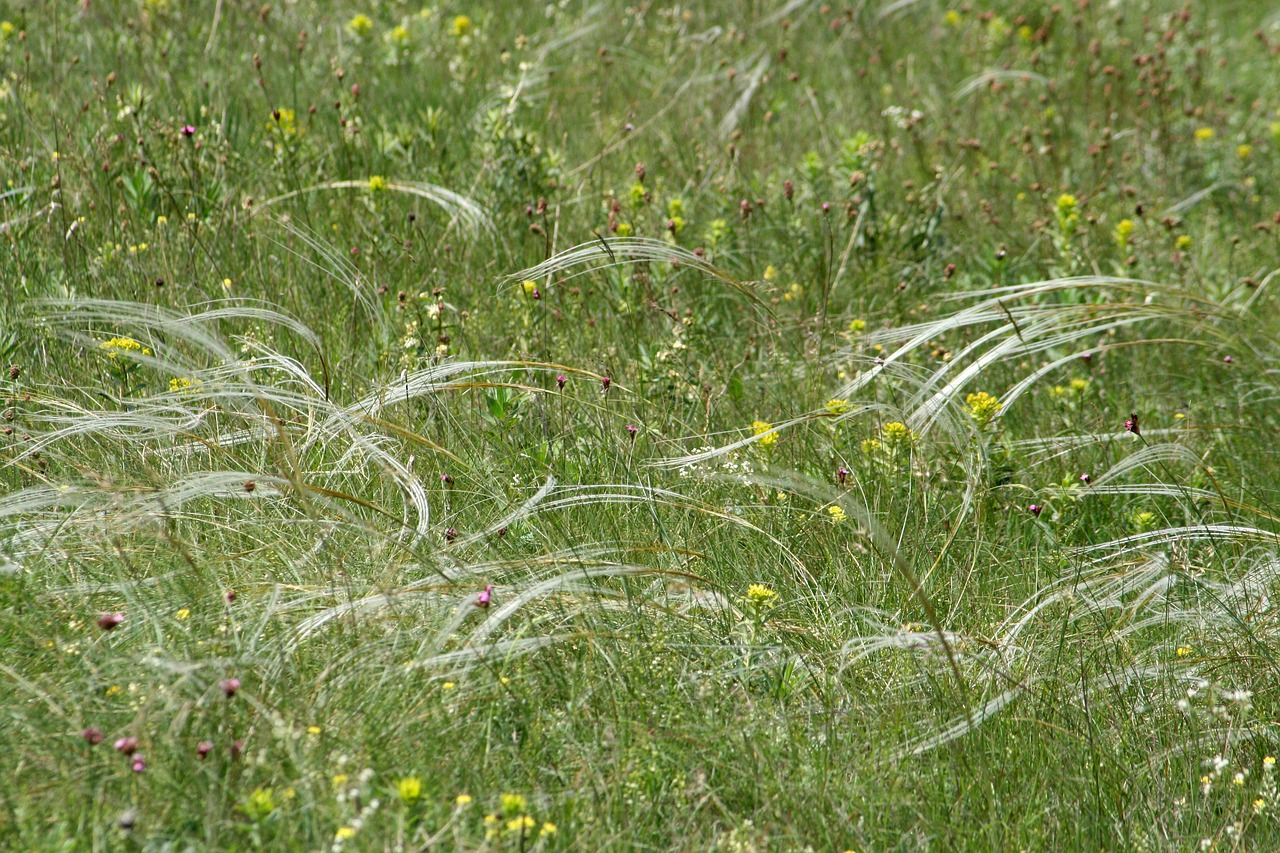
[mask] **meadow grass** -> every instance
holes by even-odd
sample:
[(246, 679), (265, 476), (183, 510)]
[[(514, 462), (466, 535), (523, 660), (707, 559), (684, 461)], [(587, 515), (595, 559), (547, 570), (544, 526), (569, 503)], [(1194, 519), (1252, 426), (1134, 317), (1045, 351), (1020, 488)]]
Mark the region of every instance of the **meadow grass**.
[(0, 23), (0, 389), (0, 736), (0, 848), (20, 850), (1268, 850), (1280, 847), (1277, 783), (1280, 533), (1278, 234), (1280, 227), (1280, 19), (1266, 3), (867, 0), (848, 7), (798, 0), (672, 4), (118, 0), (9, 4)]

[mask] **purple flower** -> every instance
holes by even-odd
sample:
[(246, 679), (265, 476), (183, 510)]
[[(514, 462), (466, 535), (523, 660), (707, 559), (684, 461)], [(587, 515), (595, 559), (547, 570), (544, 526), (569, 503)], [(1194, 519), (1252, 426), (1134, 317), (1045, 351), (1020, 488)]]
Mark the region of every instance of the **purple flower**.
[(132, 736), (120, 737), (115, 741), (114, 748), (118, 751), (126, 755), (131, 755), (136, 752), (138, 745), (138, 739)]
[(1229, 364), (1234, 363), (1234, 358), (1230, 355), (1226, 355), (1223, 359), (1224, 363)]
[(192, 125), (188, 124), (181, 127), (181, 133), (188, 138), (192, 136), (196, 133), (196, 128)]
[(445, 536), (446, 541), (453, 542), (459, 536), (458, 531), (454, 528), (450, 527), (446, 529), (444, 536)]
[(104, 631), (110, 631), (114, 629), (122, 623), (124, 619), (124, 613), (107, 613), (101, 615), (97, 620), (98, 627)]
[(1028, 506), (1028, 511), (1034, 516), (1038, 517), (1041, 513), (1044, 506), (1033, 503)]
[(244, 740), (236, 740), (231, 745), (229, 749), (230, 754), (233, 759), (238, 758), (243, 752), (245, 744)]
[(564, 375), (557, 375), (556, 379), (557, 388), (562, 390), (565, 385), (567, 380)]
[(210, 752), (213, 750), (214, 746), (211, 742), (203, 741), (198, 744), (196, 751), (197, 755), (200, 760), (205, 760)]
[(224, 680), (220, 684), (220, 688), (227, 698), (231, 698), (237, 693), (241, 686), (241, 681), (237, 678), (229, 678)]
[(839, 466), (837, 473), (837, 477), (839, 485), (844, 486), (849, 474), (849, 470), (842, 466)]
[(1079, 478), (1082, 484), (1087, 485), (1091, 484), (1091, 475), (1088, 473), (1082, 473)]
[(440, 477), (442, 484), (446, 486), (452, 485), (454, 482), (454, 478), (450, 474), (446, 473), (442, 473)]
[(612, 381), (611, 378), (606, 376), (602, 378), (601, 382), (602, 386), (602, 393), (606, 392), (609, 390)]
[(489, 583), (482, 592), (478, 593), (474, 605), (481, 608), (487, 608), (491, 601), (493, 586)]
[(633, 439), (635, 438), (639, 430), (635, 425), (631, 424), (627, 424), (625, 428), (630, 437)]
[(229, 589), (224, 592), (224, 599), (227, 604), (234, 603), (237, 597), (237, 593), (233, 590)]
[(1141, 436), (1138, 416), (1136, 413), (1131, 413), (1129, 418), (1124, 423), (1124, 427), (1125, 431), (1137, 435)]
[(146, 764), (144, 758), (140, 753), (133, 756), (131, 768), (134, 773), (143, 773), (146, 769)]
[(94, 746), (98, 745), (103, 741), (104, 737), (103, 733), (98, 728), (90, 726), (86, 728), (81, 732), (81, 736), (89, 745)]

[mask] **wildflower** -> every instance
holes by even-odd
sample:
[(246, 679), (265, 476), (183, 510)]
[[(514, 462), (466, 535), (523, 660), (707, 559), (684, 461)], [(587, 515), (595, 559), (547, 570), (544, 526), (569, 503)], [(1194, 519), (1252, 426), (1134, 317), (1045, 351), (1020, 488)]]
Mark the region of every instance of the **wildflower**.
[(760, 583), (754, 583), (749, 586), (747, 592), (746, 599), (749, 604), (755, 607), (763, 609), (771, 607), (775, 605), (779, 596), (778, 593), (768, 586)]
[(396, 47), (403, 47), (407, 45), (410, 39), (410, 31), (403, 25), (398, 25), (388, 33), (388, 38)]
[(104, 736), (100, 729), (91, 726), (82, 730), (81, 735), (84, 740), (91, 746), (95, 746), (101, 743), (104, 738)]
[(773, 447), (777, 442), (778, 438), (777, 433), (772, 431), (774, 429), (772, 424), (764, 421), (756, 420), (751, 425), (753, 436), (759, 436), (758, 444), (762, 447), (767, 449)]
[(186, 621), (190, 616), (190, 609), (185, 607), (180, 609), (175, 613), (175, 618), (179, 621)]
[(506, 828), (508, 832), (522, 832), (533, 829), (536, 825), (536, 821), (530, 815), (522, 815), (507, 821)]
[(985, 392), (980, 392), (967, 395), (966, 402), (968, 414), (981, 430), (990, 425), (1003, 408), (1003, 404), (995, 397)]
[(138, 738), (131, 736), (125, 736), (116, 740), (114, 744), (114, 749), (119, 752), (127, 756), (131, 756), (136, 752), (138, 745)]
[(844, 466), (840, 466), (837, 471), (837, 478), (839, 485), (844, 486), (846, 483), (847, 478), (850, 472)]
[(458, 535), (458, 531), (454, 527), (450, 527), (446, 529), (444, 536), (447, 542), (451, 542), (457, 539)]
[(471, 32), (473, 25), (472, 19), (466, 15), (458, 15), (452, 21), (450, 29), (451, 34), (457, 38), (461, 38), (467, 36)]
[(1265, 772), (1274, 769), (1276, 762), (1275, 756), (1268, 755), (1263, 757), (1263, 766)]
[(525, 797), (521, 795), (513, 793), (503, 793), (500, 799), (502, 813), (509, 815), (516, 815), (526, 810), (527, 806), (527, 801)]
[(873, 455), (884, 449), (884, 445), (879, 441), (875, 439), (865, 439), (860, 444), (860, 448), (863, 453), (869, 455)]
[(104, 631), (111, 631), (120, 625), (124, 619), (124, 613), (108, 613), (100, 616), (97, 620), (97, 624), (100, 629)]
[(317, 725), (312, 725), (307, 727), (306, 732), (311, 735), (316, 736), (322, 734), (322, 728)]
[(0, 40), (6, 39), (13, 35), (16, 31), (16, 26), (11, 22), (6, 20), (4, 21), (0, 21)]
[(1136, 413), (1131, 413), (1129, 418), (1124, 423), (1124, 427), (1125, 431), (1136, 435), (1141, 435), (1138, 417)]
[(356, 832), (355, 828), (351, 826), (341, 826), (335, 833), (335, 840), (346, 840), (355, 836)]
[(838, 399), (834, 398), (827, 401), (825, 405), (826, 410), (829, 414), (836, 415), (844, 414), (850, 411), (852, 407), (847, 399)]
[(101, 343), (100, 348), (105, 351), (110, 359), (115, 360), (120, 353), (135, 352), (147, 356), (153, 355), (151, 349), (128, 337), (117, 337)]
[(633, 440), (638, 433), (639, 428), (632, 424), (628, 424), (624, 427), (626, 431)]
[(951, 9), (946, 12), (944, 16), (944, 22), (949, 26), (956, 27), (960, 26), (962, 19), (961, 13), (954, 9)]
[(241, 686), (241, 681), (237, 678), (229, 678), (224, 680), (220, 684), (220, 688), (227, 698), (231, 698), (237, 693)]
[(1184, 646), (1180, 646), (1176, 649), (1175, 653), (1177, 657), (1185, 657), (1190, 655), (1194, 652), (1190, 647)]
[(564, 387), (567, 381), (566, 377), (563, 375), (558, 375), (556, 378), (556, 383), (558, 390), (562, 390)]
[(202, 381), (198, 379), (194, 379), (186, 377), (177, 377), (169, 379), (168, 388), (170, 393), (178, 393), (198, 390), (202, 385)]
[(331, 777), (331, 781), (332, 787), (336, 789), (340, 788), (350, 780), (347, 774), (337, 774)]
[(1192, 239), (1187, 235), (1180, 235), (1176, 238), (1175, 245), (1179, 251), (1185, 251), (1191, 247), (1192, 243)]
[(866, 328), (866, 322), (861, 319), (853, 319), (848, 326), (848, 331), (854, 334), (860, 334), (864, 332)]
[(480, 608), (486, 608), (490, 605), (493, 587), (493, 584), (488, 584), (482, 592), (478, 593), (475, 600), (474, 605)]
[(1241, 144), (1237, 146), (1236, 151), (1238, 158), (1242, 160), (1248, 159), (1252, 155), (1253, 151), (1252, 145), (1245, 143), (1247, 144)]
[(764, 281), (773, 281), (777, 275), (777, 269), (772, 265), (768, 265), (763, 274)]
[(241, 739), (233, 741), (229, 748), (229, 753), (232, 759), (238, 758), (243, 752), (245, 745), (245, 741)]
[(1091, 475), (1087, 472), (1080, 475), (1079, 479), (1082, 484), (1087, 485), (1091, 484)]
[(223, 595), (224, 601), (228, 604), (234, 603), (237, 597), (237, 594), (235, 590), (230, 589), (225, 591)]
[(461, 807), (471, 804), (473, 798), (468, 794), (459, 794), (455, 799), (455, 805)]
[(881, 430), (885, 445), (892, 450), (896, 450), (901, 447), (913, 445), (919, 437), (902, 422), (891, 422), (883, 426)]
[(441, 686), (442, 690), (446, 691), (450, 691), (456, 689), (456, 683), (452, 681), (444, 681)]
[(827, 510), (834, 524), (843, 522), (848, 518), (842, 507), (837, 505), (829, 506)]
[(1215, 129), (1208, 127), (1200, 127), (1194, 131), (1194, 137), (1197, 142), (1206, 142), (1212, 140), (1215, 135)]
[(1262, 798), (1258, 798), (1253, 801), (1252, 806), (1255, 814), (1261, 814), (1265, 807), (1265, 802)]
[(541, 827), (539, 833), (540, 837), (554, 834), (557, 830), (556, 824), (549, 822), (544, 822)]
[(139, 774), (145, 772), (146, 766), (144, 758), (140, 753), (133, 756), (131, 766), (132, 771)]
[(1114, 230), (1114, 237), (1118, 245), (1122, 251), (1127, 249), (1131, 236), (1134, 230), (1135, 226), (1132, 220), (1127, 218), (1121, 220), (1116, 226)]
[(368, 34), (373, 28), (373, 22), (367, 15), (360, 13), (351, 18), (348, 22), (347, 26), (349, 30), (358, 36), (363, 36)]
[(421, 798), (422, 788), (422, 782), (420, 778), (416, 777), (407, 777), (397, 781), (396, 786), (398, 794), (402, 802), (406, 805), (411, 805)]
[(1028, 510), (1034, 517), (1039, 517), (1044, 507), (1038, 504), (1033, 503), (1028, 506)]
[(385, 178), (379, 175), (374, 175), (369, 178), (368, 184), (371, 191), (381, 191), (386, 189), (387, 184)]
[(214, 747), (213, 743), (206, 741), (202, 741), (197, 745), (196, 754), (201, 761), (205, 760)]
[(180, 132), (181, 132), (183, 136), (190, 138), (196, 133), (196, 129), (193, 125), (187, 124), (182, 127)]
[(1073, 215), (1078, 205), (1078, 199), (1073, 195), (1064, 193), (1058, 197), (1055, 203), (1055, 207), (1059, 217)]
[(601, 379), (602, 393), (606, 392), (610, 389), (612, 381), (611, 378), (606, 376)]

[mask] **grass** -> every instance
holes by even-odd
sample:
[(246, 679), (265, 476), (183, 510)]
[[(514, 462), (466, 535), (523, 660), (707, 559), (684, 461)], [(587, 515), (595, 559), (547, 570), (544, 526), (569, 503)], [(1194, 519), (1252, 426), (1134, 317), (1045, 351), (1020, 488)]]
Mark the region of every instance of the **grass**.
[(1280, 845), (1275, 769), (1280, 662), (1280, 461), (1275, 452), (1280, 341), (1275, 309), (1280, 109), (1275, 16), (1262, 4), (971, 2), (616, 4), (223, 3), (98, 1), (9, 7), (0, 26), (0, 367), (0, 644), (3, 846), (26, 850), (1268, 850)]

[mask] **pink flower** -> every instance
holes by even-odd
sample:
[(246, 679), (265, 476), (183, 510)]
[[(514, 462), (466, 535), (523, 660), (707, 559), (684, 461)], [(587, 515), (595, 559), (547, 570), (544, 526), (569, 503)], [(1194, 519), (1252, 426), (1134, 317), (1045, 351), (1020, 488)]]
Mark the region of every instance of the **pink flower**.
[(842, 466), (839, 466), (837, 473), (837, 477), (839, 485), (844, 486), (849, 474), (849, 470)]
[(633, 439), (635, 438), (639, 430), (635, 425), (631, 424), (627, 424), (625, 428), (630, 437)]
[(189, 125), (184, 125), (181, 129), (181, 133), (188, 138), (192, 136), (196, 133), (196, 129), (193, 125), (187, 124)]
[(102, 742), (104, 735), (98, 728), (90, 726), (84, 729), (80, 734), (89, 745), (95, 746)]
[(199, 743), (196, 750), (198, 758), (201, 760), (205, 760), (210, 752), (213, 750), (214, 746), (211, 742), (205, 741)]
[(478, 593), (474, 603), (476, 607), (486, 608), (490, 605), (493, 587), (490, 583), (482, 592)]
[(563, 389), (567, 380), (564, 375), (558, 375), (556, 378), (557, 389)]
[(1044, 506), (1033, 503), (1028, 506), (1028, 511), (1034, 516), (1038, 517), (1041, 513)]
[(227, 698), (233, 697), (240, 689), (241, 683), (238, 678), (230, 678), (223, 680), (220, 684), (220, 688)]
[(1135, 413), (1131, 413), (1130, 417), (1125, 421), (1124, 426), (1125, 431), (1141, 436), (1138, 415)]
[(445, 534), (444, 534), (446, 541), (451, 542), (457, 539), (458, 535), (458, 531), (454, 528), (450, 527), (446, 529)]
[(107, 613), (100, 616), (97, 620), (98, 627), (104, 631), (110, 631), (114, 629), (122, 623), (124, 619), (124, 613)]
[(1091, 475), (1088, 473), (1082, 473), (1079, 478), (1082, 484), (1087, 485), (1091, 484)]
[(118, 751), (126, 755), (131, 755), (136, 752), (138, 745), (138, 739), (132, 736), (120, 737), (115, 741), (114, 748)]
[(143, 773), (146, 769), (146, 764), (144, 758), (141, 754), (138, 754), (133, 757), (131, 768), (134, 773)]

